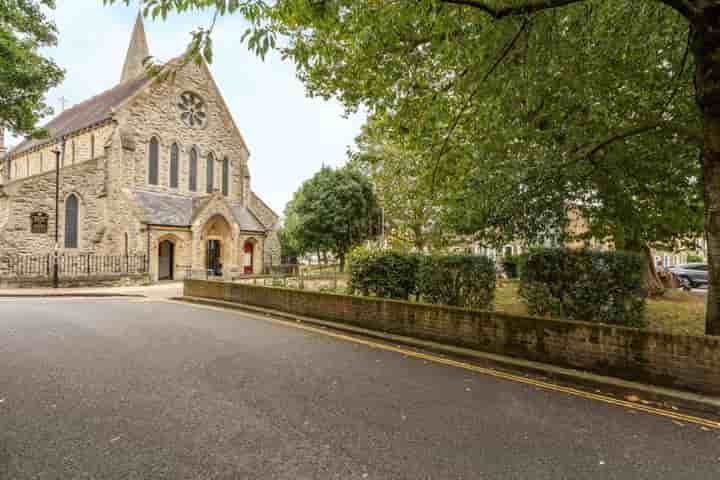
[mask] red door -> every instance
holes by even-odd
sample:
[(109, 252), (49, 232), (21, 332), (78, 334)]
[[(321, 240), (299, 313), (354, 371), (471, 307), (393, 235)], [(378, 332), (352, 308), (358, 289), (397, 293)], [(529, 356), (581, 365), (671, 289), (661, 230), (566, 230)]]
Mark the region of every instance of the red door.
[(253, 274), (253, 243), (247, 242), (244, 246), (244, 267), (243, 274)]

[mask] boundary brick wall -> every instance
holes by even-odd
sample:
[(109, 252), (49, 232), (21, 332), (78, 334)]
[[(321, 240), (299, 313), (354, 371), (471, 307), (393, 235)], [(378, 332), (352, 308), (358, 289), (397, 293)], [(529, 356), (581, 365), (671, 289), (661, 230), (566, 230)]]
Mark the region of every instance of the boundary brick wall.
[(592, 323), (517, 316), (500, 313), (390, 300), (212, 281), (185, 280), (184, 296), (222, 300), (353, 325), (371, 329), (489, 352), (591, 371), (602, 374), (659, 385), (690, 390), (708, 394), (720, 395), (720, 337), (677, 335)]

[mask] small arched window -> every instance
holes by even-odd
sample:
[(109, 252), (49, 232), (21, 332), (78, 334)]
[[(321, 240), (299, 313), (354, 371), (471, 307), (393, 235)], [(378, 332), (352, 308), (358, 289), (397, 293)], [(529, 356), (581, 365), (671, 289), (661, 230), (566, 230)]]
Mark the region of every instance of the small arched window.
[(190, 152), (189, 159), (189, 190), (193, 192), (197, 191), (197, 150), (193, 147)]
[(148, 170), (148, 183), (151, 185), (158, 185), (158, 166), (159, 146), (157, 138), (152, 137), (150, 141), (149, 147)]
[(71, 194), (66, 200), (65, 205), (65, 248), (78, 248), (78, 231), (79, 209), (79, 202), (77, 197), (75, 194)]
[(229, 159), (226, 157), (224, 157), (222, 163), (222, 194), (226, 196), (229, 194)]
[(72, 140), (71, 145), (71, 164), (74, 164), (76, 159), (76, 144), (75, 140)]
[(129, 253), (129, 249), (128, 234), (126, 231), (124, 234), (124, 254), (127, 256)]
[(178, 188), (179, 164), (178, 155), (179, 157), (179, 149), (177, 144), (173, 143), (171, 147), (170, 158), (170, 175), (169, 184), (170, 188)]
[(214, 188), (214, 171), (215, 161), (214, 157), (212, 153), (210, 153), (207, 158), (206, 169), (206, 189), (207, 193), (212, 193)]
[(95, 156), (95, 139), (94, 134), (91, 134), (90, 141), (90, 159), (93, 160)]

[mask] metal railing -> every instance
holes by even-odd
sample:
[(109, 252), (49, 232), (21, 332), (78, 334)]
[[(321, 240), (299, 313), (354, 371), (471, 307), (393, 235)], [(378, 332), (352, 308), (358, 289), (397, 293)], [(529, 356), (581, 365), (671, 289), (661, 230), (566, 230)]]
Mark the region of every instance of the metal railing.
[[(100, 275), (131, 275), (148, 273), (148, 259), (146, 254), (113, 255), (78, 254), (58, 254), (58, 272), (60, 277), (80, 277)], [(54, 266), (54, 253), (41, 255), (8, 255), (0, 258), (0, 277), (18, 277), (22, 278), (41, 277), (52, 277)]]

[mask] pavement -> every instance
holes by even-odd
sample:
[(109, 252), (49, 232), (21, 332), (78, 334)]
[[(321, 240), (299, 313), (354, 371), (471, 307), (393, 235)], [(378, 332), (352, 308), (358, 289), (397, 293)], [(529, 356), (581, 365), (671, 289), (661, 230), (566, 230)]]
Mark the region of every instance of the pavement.
[(182, 295), (183, 285), (182, 281), (174, 281), (170, 282), (162, 282), (144, 286), (108, 287), (52, 288), (34, 288), (0, 289), (0, 298), (5, 297), (105, 297), (120, 296), (158, 298), (172, 298)]
[(663, 416), (480, 373), (460, 366), (375, 345), (248, 314), (156, 299), (129, 298), (0, 298), (0, 479), (509, 479), (599, 479), (716, 478), (720, 468), (720, 430)]

